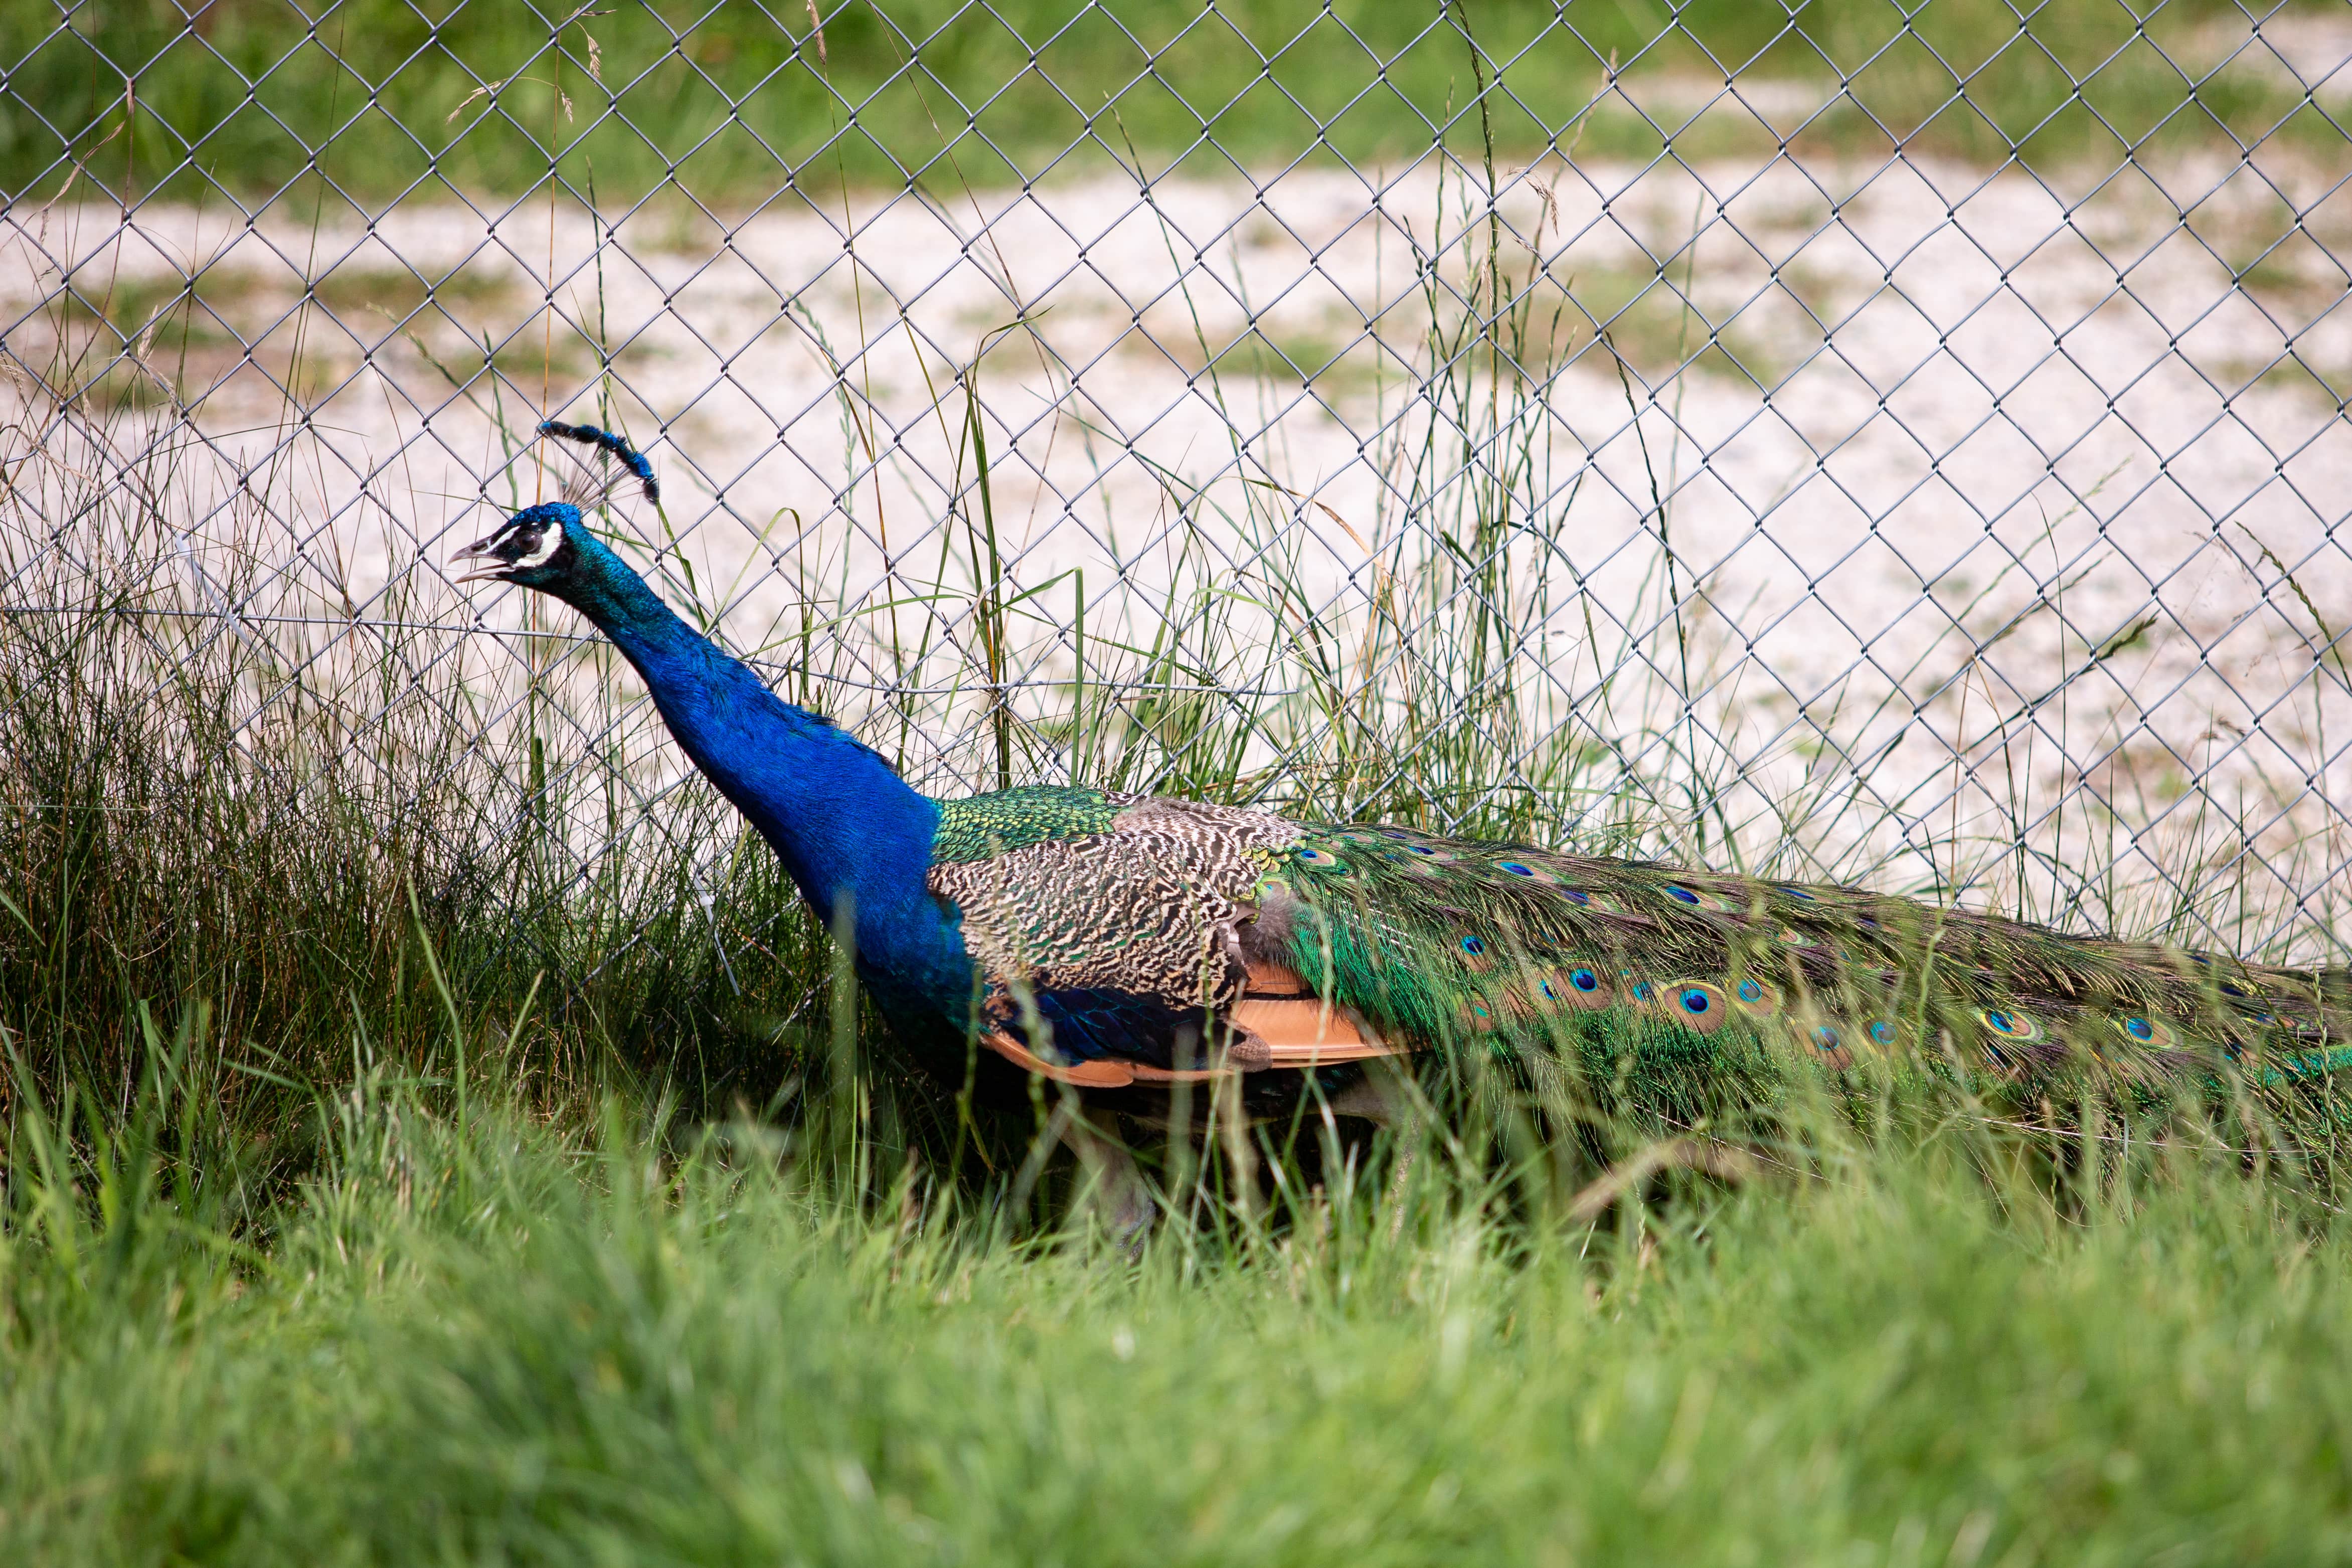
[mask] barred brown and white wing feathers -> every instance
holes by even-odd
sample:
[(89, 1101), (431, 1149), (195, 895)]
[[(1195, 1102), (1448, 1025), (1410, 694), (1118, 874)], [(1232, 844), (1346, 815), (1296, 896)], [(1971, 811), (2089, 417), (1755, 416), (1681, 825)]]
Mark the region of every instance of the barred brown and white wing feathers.
[(1270, 814), (1147, 800), (1122, 810), (1108, 831), (1037, 842), (983, 860), (931, 867), (929, 886), (962, 910), (965, 945), (992, 985), (1024, 984), (1034, 990), (1114, 989), (1219, 1008), (1238, 999), (1246, 977), (1234, 931), (1260, 873), (1258, 852), (1296, 841), (1296, 829)]
[[(1034, 841), (985, 857), (935, 864), (928, 873), (930, 890), (960, 909), (966, 946), (981, 970), (993, 1048), (1036, 1071), (1096, 1087), (1128, 1081), (1350, 1061), (1382, 1052), (1348, 1017), (1319, 1001), (1294, 971), (1244, 952), (1244, 931), (1255, 914), (1255, 894), (1269, 865), (1301, 839), (1298, 825), (1267, 812), (1166, 799), (1099, 796), (1115, 812), (1095, 830)], [(1029, 1049), (1027, 1013), (1055, 1028), (1055, 1061)]]

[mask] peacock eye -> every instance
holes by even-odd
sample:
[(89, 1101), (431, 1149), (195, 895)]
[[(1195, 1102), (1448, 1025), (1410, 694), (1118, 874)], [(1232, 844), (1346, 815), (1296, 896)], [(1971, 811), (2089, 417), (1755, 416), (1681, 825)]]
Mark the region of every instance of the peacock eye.
[(1577, 990), (1588, 994), (1598, 990), (1601, 983), (1598, 975), (1590, 967), (1579, 967), (1570, 971), (1569, 977), (1570, 984)]
[(1536, 874), (1532, 868), (1520, 862), (1507, 861), (1499, 863), (1502, 870), (1521, 877), (1532, 878)]
[(1881, 1046), (1890, 1046), (1895, 1043), (1897, 1034), (1895, 1027), (1891, 1021), (1878, 1020), (1870, 1024), (1865, 1031), (1874, 1042)]
[(1481, 938), (1474, 935), (1465, 935), (1460, 938), (1459, 945), (1462, 951), (1467, 956), (1483, 956), (1486, 952), (1486, 945)]
[(2169, 1027), (2161, 1021), (2143, 1016), (2133, 1015), (2114, 1019), (2113, 1024), (2117, 1031), (2133, 1043), (2168, 1049), (2175, 1044), (2175, 1038)]
[(1823, 1024), (1814, 1027), (1811, 1032), (1812, 1042), (1817, 1050), (1823, 1051), (1835, 1051), (1840, 1046), (1840, 1037), (1836, 1028)]
[(1297, 852), (1298, 860), (1307, 864), (1325, 868), (1338, 868), (1341, 864), (1339, 858), (1326, 852), (1309, 847), (1302, 847)]
[(1700, 896), (1694, 891), (1679, 885), (1668, 885), (1664, 890), (1667, 896), (1677, 902), (1689, 905), (1699, 905), (1702, 902)]
[(2029, 1041), (2040, 1039), (2042, 1031), (2039, 1022), (2025, 1013), (1998, 1009), (1982, 1009), (1978, 1011), (1977, 1017), (1986, 1029), (2001, 1039), (2021, 1041)]
[(1752, 978), (1742, 979), (1738, 988), (1738, 995), (1741, 1000), (1751, 1003), (1760, 1002), (1763, 998), (1764, 989), (1760, 983)]
[(1696, 1016), (1704, 1015), (1710, 1011), (1713, 1006), (1712, 998), (1705, 989), (1694, 987), (1685, 988), (1679, 995), (1678, 1000), (1685, 1010)]
[(1788, 896), (1804, 902), (1817, 902), (1816, 896), (1799, 886), (1781, 884), (1776, 890)]
[(519, 535), (518, 544), (521, 551), (514, 564), (518, 570), (534, 569), (547, 565), (562, 543), (563, 536), (562, 524), (551, 520), (541, 527)]

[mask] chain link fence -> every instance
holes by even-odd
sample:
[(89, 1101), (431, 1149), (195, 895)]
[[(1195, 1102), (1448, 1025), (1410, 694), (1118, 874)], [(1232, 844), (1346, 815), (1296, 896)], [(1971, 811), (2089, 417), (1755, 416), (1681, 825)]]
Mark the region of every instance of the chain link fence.
[(711, 888), (737, 855), (626, 672), (569, 614), (510, 591), (453, 589), (440, 564), (572, 461), (528, 439), (542, 416), (625, 429), (663, 474), (663, 508), (625, 503), (610, 526), (662, 589), (788, 695), (836, 716), (938, 793), (1075, 778), (1847, 879), (2060, 921), (2312, 957), (2341, 947), (2352, 704), (2344, 662), (2352, 369), (2352, 30), (2340, 9), (2186, 4), (1687, 5), (1002, 4), (588, 8), (98, 1), (16, 7), (0, 37), (0, 606), (11, 618), (131, 617), (163, 681), (209, 658), (227, 672), (224, 746), (299, 799), (326, 770), (369, 782), (388, 821), (422, 793), (459, 794), (484, 834), (540, 833), (556, 898), (583, 896), (664, 850)]

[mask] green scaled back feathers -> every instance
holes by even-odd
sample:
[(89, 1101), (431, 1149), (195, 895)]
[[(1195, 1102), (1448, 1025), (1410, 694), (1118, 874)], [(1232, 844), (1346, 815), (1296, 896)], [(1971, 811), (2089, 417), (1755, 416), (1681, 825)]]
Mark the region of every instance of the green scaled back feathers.
[(1259, 884), (1259, 922), (1315, 989), (1354, 1009), (1384, 1036), (1512, 1061), (1574, 1055), (1604, 1061), (1624, 1051), (1708, 1061), (1720, 1072), (1761, 1051), (1844, 1068), (1866, 1054), (1955, 1065), (2011, 1079), (2084, 1068), (2103, 1078), (2146, 1084), (2214, 1072), (2233, 1061), (2262, 1081), (2284, 1082), (2340, 1066), (2352, 1010), (2345, 970), (2287, 970), (2145, 945), (2071, 937), (2034, 926), (1843, 888), (1771, 883), (1444, 839), (1389, 827), (1309, 827)]
[(973, 862), (1047, 841), (1108, 832), (1122, 805), (1098, 790), (1040, 785), (1017, 787), (990, 795), (940, 801), (941, 817), (932, 846), (931, 862), (934, 865)]

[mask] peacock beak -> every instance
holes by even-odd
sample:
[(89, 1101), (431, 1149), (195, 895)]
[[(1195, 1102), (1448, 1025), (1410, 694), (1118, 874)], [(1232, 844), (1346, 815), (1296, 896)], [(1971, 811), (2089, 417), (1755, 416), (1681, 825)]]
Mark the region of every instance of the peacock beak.
[(501, 580), (506, 564), (490, 555), (491, 539), (485, 538), (458, 550), (450, 559), (448, 564), (454, 567), (468, 559), (487, 558), (491, 563), (484, 568), (461, 575), (453, 580), (458, 583)]

